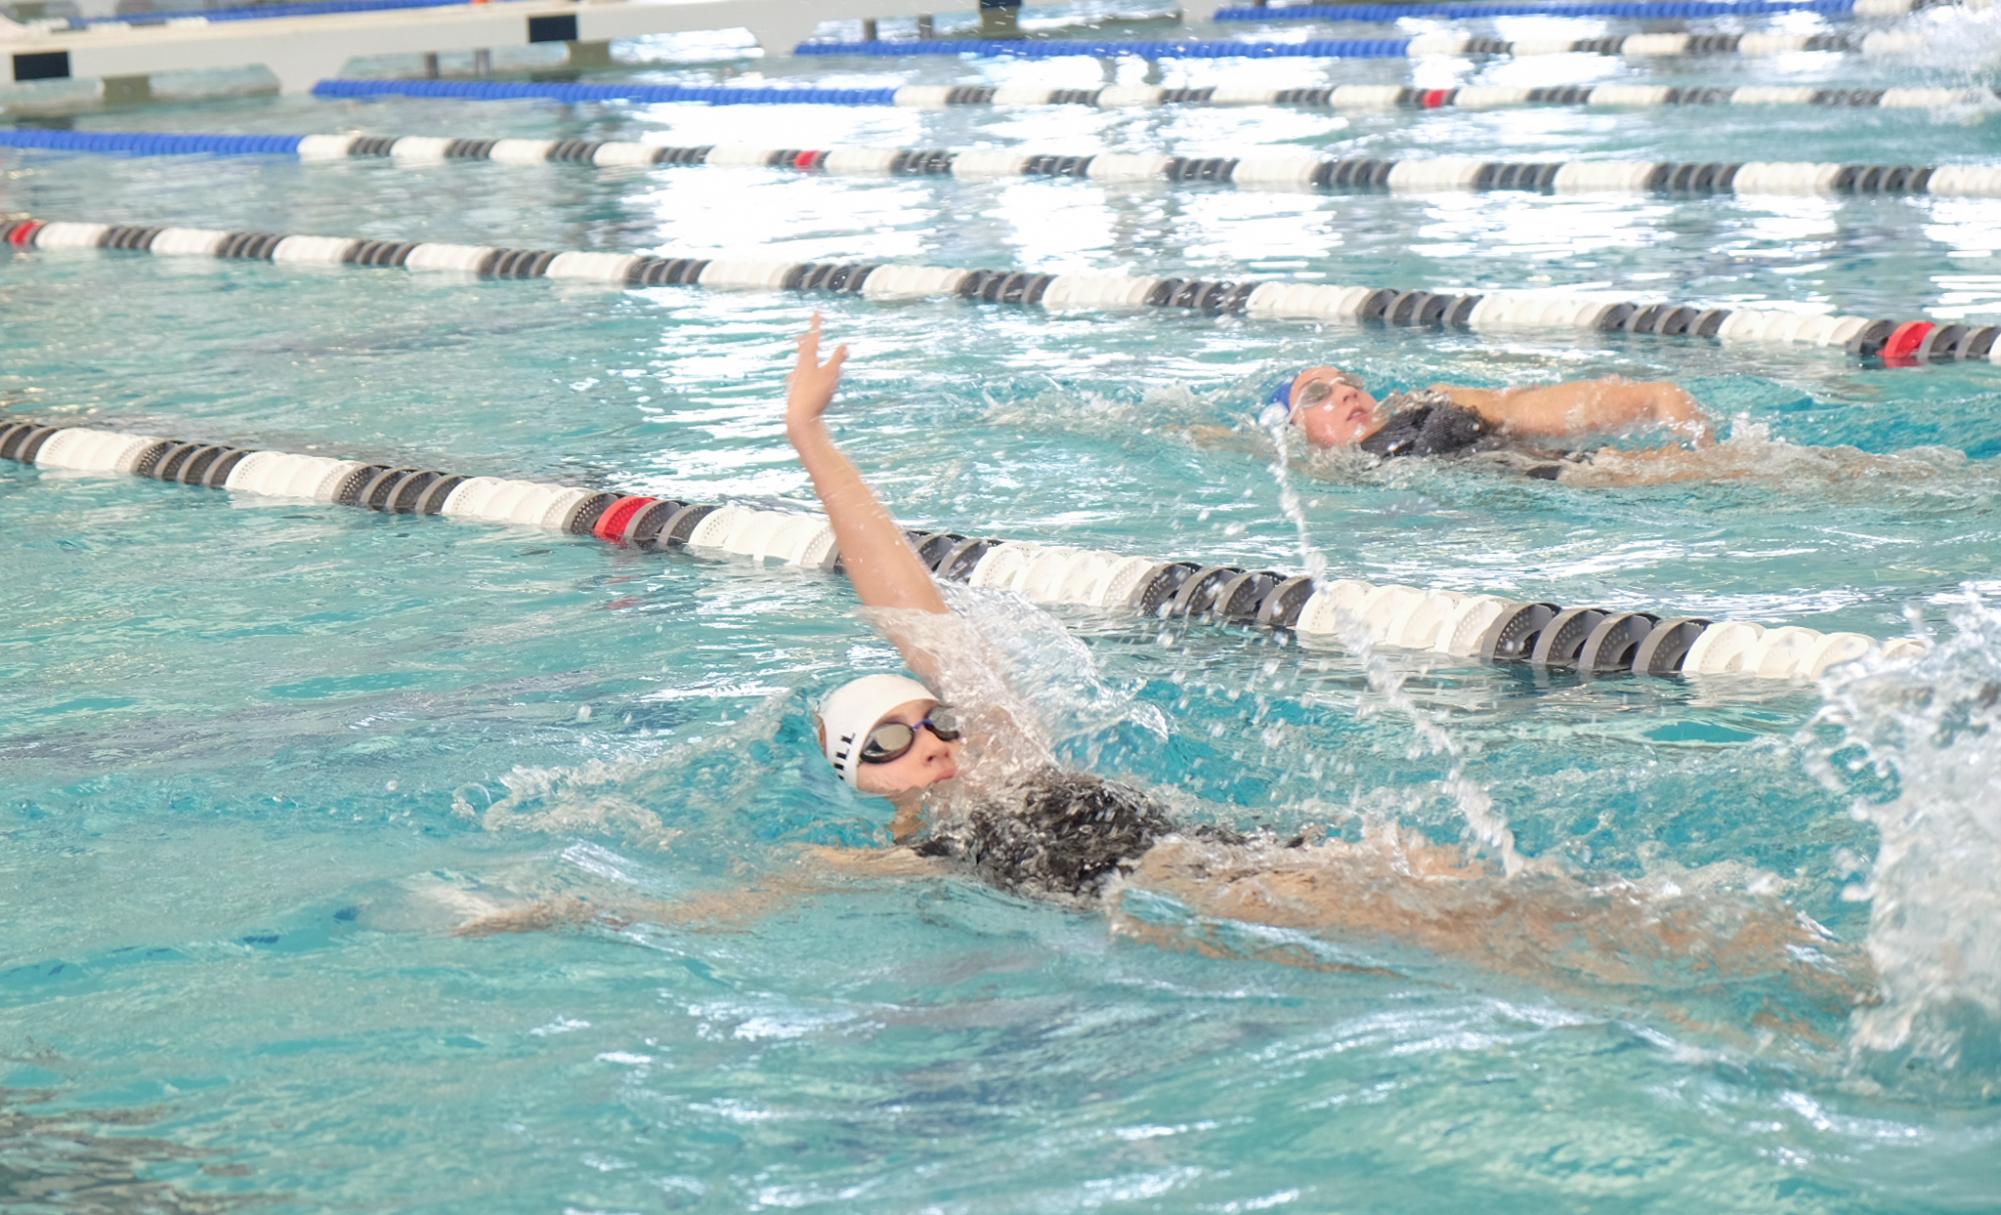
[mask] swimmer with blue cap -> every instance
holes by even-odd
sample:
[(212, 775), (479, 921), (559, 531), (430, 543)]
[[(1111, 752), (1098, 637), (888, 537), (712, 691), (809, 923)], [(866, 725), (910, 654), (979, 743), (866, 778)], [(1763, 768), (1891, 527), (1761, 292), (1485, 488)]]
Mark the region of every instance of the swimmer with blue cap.
[(1701, 448), (1714, 442), (1712, 425), (1688, 393), (1673, 383), (1632, 381), (1615, 377), (1522, 388), (1486, 389), (1440, 385), (1377, 399), (1356, 374), (1331, 366), (1313, 366), (1274, 387), (1259, 421), (1271, 426), (1289, 422), (1310, 444), (1324, 449), (1356, 448), (1381, 457), (1445, 455), (1616, 434), (1648, 427), (1665, 427)]

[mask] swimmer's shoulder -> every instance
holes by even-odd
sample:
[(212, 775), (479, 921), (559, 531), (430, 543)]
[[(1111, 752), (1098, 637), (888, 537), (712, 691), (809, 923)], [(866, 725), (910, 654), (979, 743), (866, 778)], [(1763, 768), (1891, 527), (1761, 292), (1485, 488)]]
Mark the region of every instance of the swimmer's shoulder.
[(1483, 388), (1443, 383), (1436, 383), (1427, 386), (1412, 396), (1438, 400), (1475, 413), (1490, 424), (1499, 424), (1505, 420), (1504, 408), (1508, 398), (1517, 391), (1512, 388)]

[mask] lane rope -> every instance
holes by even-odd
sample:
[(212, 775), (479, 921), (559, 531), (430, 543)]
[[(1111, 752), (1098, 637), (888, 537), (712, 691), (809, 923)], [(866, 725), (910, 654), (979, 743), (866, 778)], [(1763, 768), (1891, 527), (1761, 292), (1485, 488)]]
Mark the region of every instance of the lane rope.
[[(1363, 4), (1348, 6), (1304, 5), (1285, 7), (1219, 9), (1213, 19), (1222, 23), (1286, 22), (1390, 23), (1408, 18), (1480, 19), (1516, 16), (1619, 18), (1667, 18), (1744, 17), (1806, 12), (1823, 16), (1898, 17), (1924, 8), (1958, 5), (1964, 0), (1600, 0), (1596, 2), (1516, 3)], [(299, 0), (295, 2), (233, 7), (168, 9), (139, 13), (35, 19), (24, 24), (71, 30), (110, 27), (139, 28), (170, 24), (189, 25), (459, 6), (467, 0)]]
[[(1390, 23), (1415, 18), (1478, 20), (1508, 17), (1573, 17), (1611, 19), (1669, 19), (1736, 18), (1802, 13), (1831, 17), (1898, 17), (1923, 9), (1960, 6), (1961, 0), (1586, 0), (1579, 2), (1510, 3), (1504, 2), (1322, 5), (1312, 4), (1219, 8), (1211, 18), (1218, 23)], [(1986, 8), (1984, 0), (1967, 7)]]
[[(1594, 675), (1619, 673), (1733, 675), (1792, 680), (1818, 679), (1831, 665), (1871, 655), (1898, 658), (1923, 651), (1922, 643), (1902, 638), (1883, 645), (1861, 634), (1628, 610), (1588, 608), (1344, 579), (1318, 584), (1302, 575), (1209, 561), (1165, 561), (1104, 551), (975, 537), (947, 530), (905, 532), (920, 559), (940, 578), (1019, 594), (1034, 602), (1288, 631), (1307, 643), (1367, 644), (1498, 663), (1521, 663)], [(174, 439), (104, 429), (0, 420), (0, 460), (84, 473), (123, 473), (186, 485), (356, 507), (384, 513), (433, 515), (551, 531), (646, 551), (668, 550), (831, 572), (839, 562), (832, 529), (819, 514), (769, 510)]]
[(1896, 365), (1954, 361), (2001, 362), (2001, 326), (1626, 300), (1601, 292), (1521, 291), (1458, 292), (1259, 281), (954, 268), (880, 263), (828, 263), (520, 248), (0, 217), (0, 249), (111, 250), (285, 264), (425, 270), (499, 279), (548, 279), (594, 282), (621, 289), (672, 287), (843, 295), (881, 302), (947, 298), (1054, 312), (1137, 312), (1164, 309), (1208, 315), (1393, 327), (1436, 334), (1458, 331), (1575, 335), (1589, 333), (1705, 338), (1724, 344), (1807, 344)]
[(1912, 165), (1787, 162), (1484, 161), (1470, 158), (1329, 158), (1302, 150), (1254, 149), (1236, 157), (1188, 157), (1157, 153), (1065, 153), (999, 149), (937, 149), (838, 147), (809, 149), (732, 145), (674, 146), (615, 141), (482, 139), (424, 136), (199, 134), (0, 129), (0, 147), (121, 155), (290, 155), (309, 162), (375, 158), (412, 166), (463, 160), (526, 164), (556, 163), (614, 167), (759, 167), (845, 177), (1058, 178), (1113, 183), (1163, 183), (1184, 186), (1228, 185), (1253, 190), (1332, 193), (1532, 192), (1543, 195), (1622, 193), (1674, 196), (1794, 196), (2001, 197), (2001, 164)]
[(1481, 110), (1536, 106), (1631, 108), (1738, 105), (1941, 110), (1994, 106), (2001, 91), (1993, 88), (1887, 88), (1779, 86), (1712, 87), (1617, 84), (1582, 86), (1417, 88), (1412, 86), (1355, 84), (1323, 87), (1266, 88), (1230, 86), (1177, 88), (1140, 85), (1117, 85), (1086, 89), (1023, 85), (907, 86), (875, 89), (795, 86), (684, 86), (473, 80), (334, 80), (321, 81), (312, 91), (322, 98), (364, 99), (388, 96), (487, 101), (546, 100), (572, 104), (602, 103), (744, 105), (799, 104), (943, 109), (964, 106), (1004, 108), (1073, 105), (1106, 109), (1181, 106), (1271, 106), (1351, 112), (1454, 109)]
[(1569, 54), (1588, 54), (1637, 59), (1693, 57), (1764, 57), (1805, 52), (1820, 52), (1875, 57), (1916, 54), (1929, 45), (1928, 35), (1916, 30), (1878, 30), (1865, 33), (1647, 33), (1581, 38), (1500, 39), (1450, 31), (1431, 32), (1407, 38), (1367, 39), (1306, 39), (1292, 43), (1189, 39), (1171, 40), (1081, 40), (919, 39), (904, 41), (815, 41), (796, 45), (794, 55), (887, 58), (931, 56), (1008, 57), (1040, 60), (1065, 57), (1168, 59), (1290, 58), (1351, 60), (1480, 56), (1514, 58)]

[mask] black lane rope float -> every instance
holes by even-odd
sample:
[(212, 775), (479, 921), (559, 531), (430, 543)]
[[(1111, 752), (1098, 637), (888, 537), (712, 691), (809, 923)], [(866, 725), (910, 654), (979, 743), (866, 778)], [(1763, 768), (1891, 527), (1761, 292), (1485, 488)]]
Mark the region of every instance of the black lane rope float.
[[(1865, 636), (1644, 611), (1586, 608), (1344, 579), (1317, 584), (1307, 576), (1209, 561), (1167, 560), (937, 531), (906, 532), (920, 559), (938, 578), (1017, 593), (1033, 602), (1287, 631), (1301, 638), (1605, 675), (1614, 673), (1735, 675), (1797, 680), (1818, 678), (1829, 666), (1871, 655), (1897, 657), (1923, 648), (1907, 638), (1880, 644)], [(98, 428), (0, 420), (0, 458), (47, 469), (126, 474), (191, 486), (357, 507), (384, 513), (432, 515), (556, 532), (646, 551), (671, 550), (830, 571), (839, 562), (832, 529), (821, 515), (727, 505), (158, 437)]]
[(306, 161), (383, 160), (410, 167), (456, 161), (490, 161), (516, 165), (559, 164), (602, 167), (761, 167), (840, 177), (949, 177), (960, 180), (1050, 178), (1327, 193), (1531, 192), (1547, 195), (1608, 192), (1680, 196), (1790, 195), (1912, 197), (2001, 197), (2001, 165), (1985, 163), (1938, 165), (1799, 162), (1492, 161), (1473, 158), (1339, 158), (1289, 148), (1252, 148), (1235, 157), (1194, 157), (1162, 153), (1072, 152), (995, 149), (836, 147), (809, 149), (738, 145), (662, 145), (625, 141), (551, 140), (345, 134), (270, 136), (0, 129), (0, 147), (115, 155), (282, 155)]
[(1417, 332), (1599, 333), (1702, 338), (1725, 344), (1807, 343), (1897, 365), (1928, 361), (2001, 361), (2001, 326), (1628, 300), (1598, 292), (1516, 291), (1461, 292), (1198, 278), (1048, 273), (867, 263), (823, 263), (575, 251), (58, 221), (0, 216), (0, 249), (125, 251), (290, 264), (427, 270), (501, 279), (541, 278), (595, 282), (625, 289), (680, 287), (844, 295), (878, 301), (947, 298), (1060, 312), (1176, 312), (1401, 328)]

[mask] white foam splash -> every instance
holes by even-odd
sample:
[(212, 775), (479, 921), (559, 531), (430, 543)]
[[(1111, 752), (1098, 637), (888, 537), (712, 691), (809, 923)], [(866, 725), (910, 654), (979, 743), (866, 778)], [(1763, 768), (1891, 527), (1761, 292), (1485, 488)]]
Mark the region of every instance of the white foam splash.
[(1903, 27), (1919, 35), (1921, 41), (1909, 53), (1884, 56), (1886, 61), (1899, 62), (1943, 74), (1958, 82), (1980, 86), (1989, 84), (1988, 73), (2001, 62), (2001, 8), (1991, 7), (1981, 10), (1955, 4), (1943, 5), (1913, 13)]
[(1869, 453), (1848, 445), (1816, 446), (1791, 443), (1775, 434), (1770, 423), (1739, 414), (1732, 419), (1728, 437), (1712, 446), (1683, 450), (1663, 459), (1659, 449), (1638, 448), (1628, 455), (1615, 448), (1600, 449), (1589, 462), (1566, 467), (1561, 480), (1568, 486), (1627, 487), (1682, 481), (1752, 485), (1812, 495), (1822, 501), (1876, 503), (1888, 492), (1904, 497), (1937, 497), (1957, 502), (1973, 497), (1990, 500), (1997, 490), (1994, 470), (1950, 447), (1920, 447), (1892, 453)]
[[(1424, 711), (1404, 688), (1406, 673), (1380, 656), (1360, 621), (1337, 620), (1339, 642), (1360, 659), (1368, 686), (1382, 708), (1405, 714), (1412, 722), (1417, 738), (1428, 752), (1446, 757), (1452, 765), (1441, 784), (1477, 841), (1502, 863), (1504, 873), (1512, 878), (1528, 867), (1519, 853), (1510, 824), (1484, 787), (1466, 775), (1462, 747), (1436, 718)], [(1276, 415), (1266, 422), (1275, 450), (1273, 469), (1281, 509), (1294, 525), (1303, 564), (1317, 586), (1328, 582), (1329, 568), (1324, 554), (1312, 543), (1303, 505), (1293, 484), (1290, 469), (1291, 426), (1288, 419)], [(1363, 716), (1377, 710), (1364, 699)]]
[(1878, 854), (1849, 896), (1871, 902), (1867, 952), (1880, 981), (1880, 1001), (1856, 1012), (1850, 1046), (1863, 1055), (1886, 1052), (1923, 1059), (1947, 1071), (2001, 1049), (2001, 815), (2001, 604), (1969, 594), (1950, 614), (1951, 632), (1920, 659), (1899, 663), (1874, 659), (1834, 668), (1824, 686), (1828, 702), (1814, 724), (1837, 731), (1838, 743), (1810, 749), (1810, 765), (1829, 787), (1852, 798), (1851, 813), (1877, 828)]
[(1136, 701), (1131, 690), (1114, 687), (1103, 678), (1089, 648), (1050, 613), (1013, 594), (947, 583), (940, 586), (952, 610), (944, 615), (912, 610), (864, 609), (864, 613), (884, 634), (932, 655), (937, 665), (935, 689), (950, 702), (993, 716), (978, 741), (969, 736), (969, 765), (980, 773), (971, 783), (1003, 782), (1056, 763), (1056, 749), (1073, 740), (1087, 739), (1117, 723), (1130, 722), (1165, 738), (1169, 731), (1160, 711)]
[(665, 751), (636, 759), (595, 760), (570, 768), (515, 768), (499, 779), (504, 791), (497, 799), (482, 785), (468, 785), (454, 792), (453, 811), (492, 832), (525, 831), (560, 835), (607, 834), (652, 848), (667, 849), (684, 831), (665, 823), (649, 801), (672, 806), (685, 815), (740, 806), (768, 774), (768, 767), (745, 753), (749, 746), (774, 739), (789, 705), (789, 693), (771, 695), (730, 727), (678, 740)]

